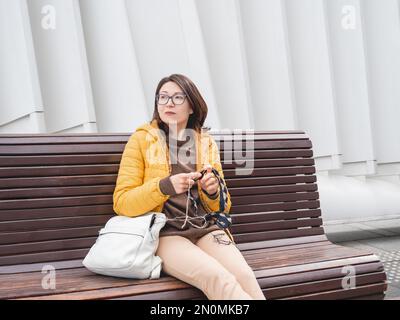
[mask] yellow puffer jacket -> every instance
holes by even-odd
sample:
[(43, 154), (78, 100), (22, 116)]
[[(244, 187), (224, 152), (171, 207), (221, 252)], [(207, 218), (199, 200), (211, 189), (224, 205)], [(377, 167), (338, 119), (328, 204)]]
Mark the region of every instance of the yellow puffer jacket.
[[(157, 122), (154, 120), (137, 128), (135, 132), (131, 135), (125, 147), (121, 160), (115, 190), (113, 196), (113, 206), (114, 210), (117, 214), (131, 217), (142, 215), (150, 211), (158, 212), (162, 212), (164, 203), (168, 200), (169, 196), (162, 193), (159, 187), (159, 181), (163, 178), (171, 175), (171, 168), (168, 149), (164, 136), (160, 134)], [(195, 137), (197, 162), (196, 167), (196, 171), (200, 171), (205, 164), (211, 164), (213, 168), (217, 169), (222, 178), (224, 177), (221, 165), (218, 147), (214, 139), (206, 132), (201, 133), (196, 132)], [(215, 199), (211, 199), (207, 195), (197, 183), (200, 198), (207, 212), (219, 211), (219, 201), (220, 195)], [(228, 191), (228, 200), (224, 212), (228, 213), (231, 206), (230, 196)]]

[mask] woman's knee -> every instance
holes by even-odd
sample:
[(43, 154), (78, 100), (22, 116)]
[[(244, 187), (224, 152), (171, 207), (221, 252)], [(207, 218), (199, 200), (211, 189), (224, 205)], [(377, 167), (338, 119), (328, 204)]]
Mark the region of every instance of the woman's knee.
[(234, 274), (238, 282), (239, 281), (241, 283), (246, 283), (255, 279), (256, 279), (255, 275), (253, 271), (249, 265), (238, 268), (234, 273)]
[(237, 280), (244, 290), (250, 294), (254, 299), (259, 300), (265, 300), (265, 296), (251, 267), (247, 267), (249, 268), (240, 268), (240, 271), (235, 274), (235, 276)]
[(199, 281), (199, 288), (206, 294), (208, 298), (217, 299), (223, 299), (225, 295), (230, 295), (234, 292), (242, 292), (242, 288), (240, 284), (237, 280), (235, 276), (228, 271), (223, 269), (217, 271), (213, 270), (207, 273), (204, 273)]

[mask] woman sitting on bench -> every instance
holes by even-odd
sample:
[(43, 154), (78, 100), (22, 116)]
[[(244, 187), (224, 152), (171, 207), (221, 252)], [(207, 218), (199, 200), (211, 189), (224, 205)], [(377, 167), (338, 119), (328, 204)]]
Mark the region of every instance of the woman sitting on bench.
[[(156, 253), (162, 260), (162, 271), (198, 288), (211, 300), (220, 299), (251, 299), (264, 300), (265, 297), (252, 270), (235, 244), (228, 229), (222, 229), (215, 223), (215, 219), (205, 219), (206, 214), (219, 211), (221, 196), (225, 205), (224, 212), (228, 213), (231, 206), (230, 195), (226, 190), (224, 196), (219, 183), (224, 180), (217, 144), (203, 127), (208, 111), (207, 105), (193, 82), (184, 75), (174, 74), (161, 80), (156, 88), (154, 111), (152, 120), (138, 127), (129, 139), (122, 156), (113, 198), (114, 202), (114, 209), (117, 214), (134, 217), (152, 211), (163, 212), (168, 220), (160, 232), (159, 244)], [(223, 179), (217, 180), (217, 174)]]

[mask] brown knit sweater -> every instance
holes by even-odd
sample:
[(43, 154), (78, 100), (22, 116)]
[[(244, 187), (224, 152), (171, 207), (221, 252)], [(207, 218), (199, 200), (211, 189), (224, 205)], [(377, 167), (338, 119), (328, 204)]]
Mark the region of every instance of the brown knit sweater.
[[(167, 144), (169, 148), (172, 171), (171, 175), (182, 173), (187, 173), (196, 171), (196, 152), (194, 143), (194, 139), (189, 140), (188, 136), (186, 140), (167, 139)], [(208, 221), (205, 228), (203, 229), (193, 227), (188, 221), (183, 229), (181, 228), (185, 220), (167, 221), (165, 225), (160, 231), (159, 236), (179, 235), (185, 237), (194, 243), (200, 238), (209, 232), (221, 229), (212, 221)], [(165, 194), (170, 195), (169, 199), (165, 202), (162, 211), (168, 218), (185, 217), (187, 197), (187, 193), (176, 194), (175, 190), (170, 180), (170, 176), (160, 180), (160, 190)], [(188, 213), (189, 217), (203, 216), (207, 213), (202, 203), (199, 198), (197, 187), (197, 181), (190, 190), (197, 203), (197, 216), (195, 213), (195, 208), (189, 199), (189, 208)], [(204, 223), (204, 219), (191, 219), (191, 223), (201, 227)], [(206, 195), (214, 199), (218, 196), (218, 191), (215, 195)]]

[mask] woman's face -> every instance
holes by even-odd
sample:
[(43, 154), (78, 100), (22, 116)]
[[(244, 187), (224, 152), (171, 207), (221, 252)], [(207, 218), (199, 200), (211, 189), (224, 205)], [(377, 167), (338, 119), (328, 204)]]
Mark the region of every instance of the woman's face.
[[(193, 113), (193, 111), (186, 96), (183, 103), (174, 105), (172, 98), (168, 100), (167, 104), (161, 104), (157, 103), (157, 107), (160, 118), (165, 123), (170, 127), (176, 125), (178, 130), (185, 129), (186, 127), (189, 116)], [(174, 95), (184, 95), (183, 90), (174, 82), (170, 81), (167, 82), (160, 88), (159, 95), (167, 95), (172, 97)]]

